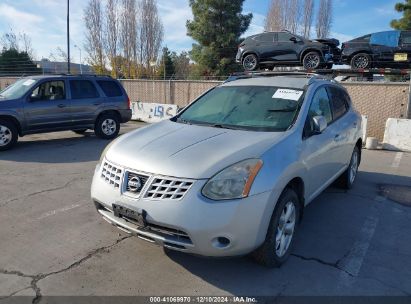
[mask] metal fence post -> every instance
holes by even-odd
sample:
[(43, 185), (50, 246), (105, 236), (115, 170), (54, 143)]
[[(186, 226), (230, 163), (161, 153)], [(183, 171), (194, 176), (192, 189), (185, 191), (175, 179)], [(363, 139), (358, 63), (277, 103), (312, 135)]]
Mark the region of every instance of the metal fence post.
[(408, 98), (407, 112), (406, 117), (407, 119), (411, 119), (411, 72), (410, 74), (409, 90), (408, 95), (409, 95)]

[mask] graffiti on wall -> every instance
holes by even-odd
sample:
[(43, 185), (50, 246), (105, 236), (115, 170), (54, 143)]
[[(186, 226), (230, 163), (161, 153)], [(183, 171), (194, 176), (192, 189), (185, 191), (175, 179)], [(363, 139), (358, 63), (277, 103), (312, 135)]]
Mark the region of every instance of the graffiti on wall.
[(160, 120), (168, 119), (176, 115), (178, 110), (178, 105), (165, 104), (149, 103), (144, 103), (137, 101), (139, 102), (133, 102), (131, 107), (133, 113), (132, 120), (140, 120), (146, 122), (152, 123), (162, 121)]

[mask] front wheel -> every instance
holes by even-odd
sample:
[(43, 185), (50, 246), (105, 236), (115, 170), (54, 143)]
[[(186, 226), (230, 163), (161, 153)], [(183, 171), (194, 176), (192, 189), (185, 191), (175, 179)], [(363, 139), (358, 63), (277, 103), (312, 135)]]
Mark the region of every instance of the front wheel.
[(108, 113), (100, 116), (97, 120), (95, 124), (95, 133), (97, 137), (105, 139), (111, 139), (115, 138), (118, 134), (120, 130), (120, 122), (118, 116), (114, 114)]
[(300, 216), (300, 204), (298, 196), (294, 190), (287, 188), (280, 197), (278, 201), (271, 219), (265, 241), (252, 255), (258, 263), (271, 268), (281, 266), (288, 258), (291, 253)]
[(313, 70), (319, 68), (321, 64), (321, 57), (319, 53), (317, 52), (310, 52), (306, 54), (303, 59), (303, 67), (307, 70)]
[(257, 69), (258, 67), (258, 59), (256, 55), (254, 54), (249, 54), (245, 56), (243, 60), (243, 67), (245, 71), (253, 71)]
[(0, 120), (0, 151), (4, 151), (9, 149), (17, 143), (18, 139), (18, 131), (16, 125), (11, 122), (7, 120)]
[(371, 65), (371, 58), (368, 54), (364, 53), (360, 53), (355, 55), (354, 55), (351, 60), (351, 67), (354, 69), (365, 69), (370, 67)]

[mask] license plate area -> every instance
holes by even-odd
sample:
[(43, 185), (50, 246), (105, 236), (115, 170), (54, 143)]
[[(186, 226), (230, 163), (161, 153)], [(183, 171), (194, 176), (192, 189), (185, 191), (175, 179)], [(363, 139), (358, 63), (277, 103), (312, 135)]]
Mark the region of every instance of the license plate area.
[(120, 205), (116, 204), (112, 204), (112, 205), (114, 216), (121, 218), (138, 226), (142, 228), (146, 227), (147, 225), (146, 218), (148, 213), (144, 210), (138, 210), (140, 211), (130, 209)]
[(396, 53), (394, 56), (394, 61), (407, 61), (408, 59), (408, 54), (406, 53)]

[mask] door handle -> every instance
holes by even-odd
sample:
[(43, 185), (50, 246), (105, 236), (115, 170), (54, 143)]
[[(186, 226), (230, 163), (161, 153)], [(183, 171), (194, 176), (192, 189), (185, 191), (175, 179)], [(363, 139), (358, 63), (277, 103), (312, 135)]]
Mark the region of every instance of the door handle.
[(60, 108), (64, 108), (67, 106), (64, 104), (59, 104), (58, 107)]

